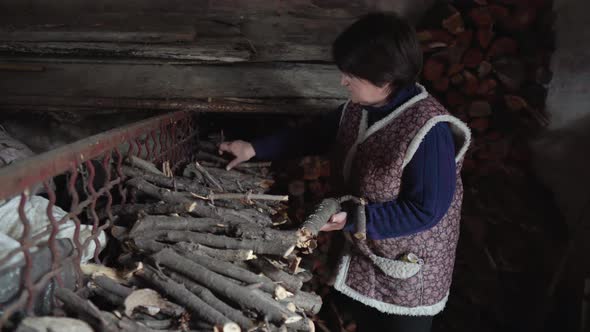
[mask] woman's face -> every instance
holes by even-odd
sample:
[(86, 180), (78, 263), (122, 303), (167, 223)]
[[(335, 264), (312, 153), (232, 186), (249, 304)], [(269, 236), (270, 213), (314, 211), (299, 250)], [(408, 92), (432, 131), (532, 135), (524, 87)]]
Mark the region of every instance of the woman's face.
[(388, 84), (382, 87), (375, 86), (370, 82), (364, 79), (349, 75), (349, 74), (342, 73), (341, 81), (341, 85), (348, 89), (352, 102), (370, 106), (380, 106), (387, 103), (387, 98), (390, 92), (390, 85)]

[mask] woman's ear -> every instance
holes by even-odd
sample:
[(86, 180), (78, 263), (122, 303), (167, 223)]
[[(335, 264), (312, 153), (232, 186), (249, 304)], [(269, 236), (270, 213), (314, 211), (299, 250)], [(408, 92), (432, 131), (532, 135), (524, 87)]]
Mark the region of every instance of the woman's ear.
[(379, 88), (382, 89), (382, 93), (387, 96), (389, 96), (393, 94), (397, 89), (397, 86), (394, 84), (389, 82), (387, 83), (381, 87)]

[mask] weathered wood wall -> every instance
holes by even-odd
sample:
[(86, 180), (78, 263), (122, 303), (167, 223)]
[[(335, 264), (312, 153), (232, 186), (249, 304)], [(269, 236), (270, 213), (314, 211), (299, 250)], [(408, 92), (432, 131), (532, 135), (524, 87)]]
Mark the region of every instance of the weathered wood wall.
[[(330, 44), (337, 34), (360, 14), (377, 9), (394, 9), (414, 17), (433, 1), (399, 1), (390, 6), (386, 2), (373, 0), (287, 1), (272, 0), (176, 1), (151, 0), (147, 1), (81, 0), (55, 1), (35, 0), (27, 1), (1, 0), (0, 8), (0, 106), (2, 110), (32, 108), (78, 107), (80, 99), (111, 99), (93, 106), (85, 102), (85, 109), (112, 107), (122, 100), (182, 100), (184, 105), (213, 99), (223, 102), (231, 98), (248, 98), (259, 103), (293, 100), (291, 111), (298, 112), (330, 110), (345, 98), (345, 91), (339, 87), (339, 72), (330, 62)], [(309, 98), (313, 99), (313, 103), (301, 102)], [(61, 101), (56, 106), (55, 97)], [(233, 100), (233, 106), (240, 106)]]

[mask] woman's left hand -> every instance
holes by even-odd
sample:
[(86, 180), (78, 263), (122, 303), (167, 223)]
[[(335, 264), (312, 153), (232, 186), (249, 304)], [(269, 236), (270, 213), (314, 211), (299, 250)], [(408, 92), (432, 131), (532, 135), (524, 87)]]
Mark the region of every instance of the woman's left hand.
[(324, 231), (326, 232), (339, 230), (343, 229), (346, 224), (347, 213), (345, 212), (340, 212), (331, 216), (327, 223), (320, 229), (320, 231)]

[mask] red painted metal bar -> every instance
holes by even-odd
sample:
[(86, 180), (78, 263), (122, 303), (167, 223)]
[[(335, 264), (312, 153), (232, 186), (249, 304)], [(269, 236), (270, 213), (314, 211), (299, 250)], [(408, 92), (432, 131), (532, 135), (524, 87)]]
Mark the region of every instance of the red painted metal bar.
[(141, 121), (131, 125), (115, 129), (96, 135), (25, 160), (18, 161), (7, 167), (0, 169), (0, 200), (9, 198), (19, 194), (36, 184), (40, 183), (55, 175), (60, 174), (85, 161), (95, 158), (108, 151), (153, 129), (157, 129), (163, 124), (173, 124), (182, 119), (191, 116), (190, 112), (181, 111), (164, 115)]

